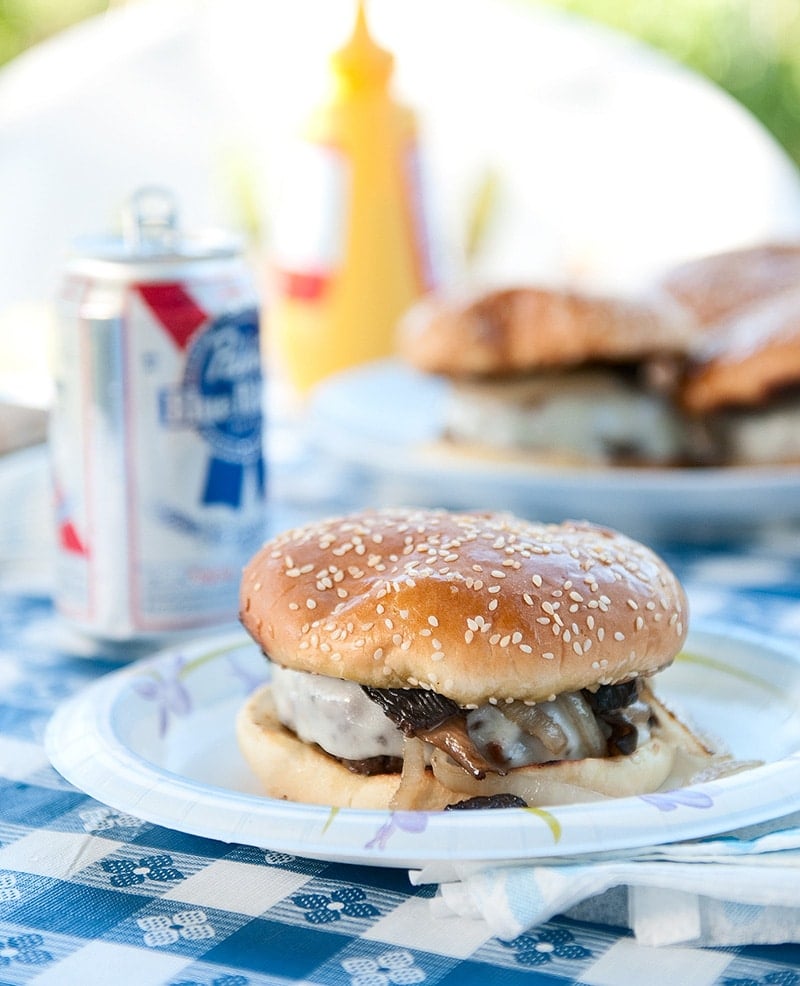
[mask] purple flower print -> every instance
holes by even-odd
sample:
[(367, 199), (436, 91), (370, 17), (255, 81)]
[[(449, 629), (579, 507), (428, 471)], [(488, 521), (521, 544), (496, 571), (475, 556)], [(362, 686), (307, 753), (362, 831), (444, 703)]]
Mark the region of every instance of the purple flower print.
[(681, 805), (699, 809), (708, 809), (714, 806), (713, 798), (701, 791), (690, 789), (680, 789), (672, 791), (645, 795), (640, 796), (642, 800), (653, 805), (663, 812), (673, 811)]
[(230, 654), (227, 659), (232, 675), (242, 683), (244, 694), (248, 695), (267, 680), (268, 675), (266, 662), (263, 662), (264, 666), (256, 672), (250, 667), (238, 662), (234, 654)]
[(424, 831), (427, 825), (428, 818), (427, 813), (419, 811), (409, 812), (398, 811), (391, 814), (389, 820), (380, 827), (373, 838), (364, 847), (368, 849), (385, 849), (388, 840), (395, 831), (400, 830), (412, 833), (418, 833)]
[(173, 659), (172, 666), (164, 677), (158, 671), (151, 671), (136, 680), (133, 686), (135, 691), (143, 698), (158, 703), (159, 725), (159, 736), (163, 739), (169, 728), (170, 715), (185, 716), (192, 712), (191, 696), (179, 678), (187, 659), (179, 653)]

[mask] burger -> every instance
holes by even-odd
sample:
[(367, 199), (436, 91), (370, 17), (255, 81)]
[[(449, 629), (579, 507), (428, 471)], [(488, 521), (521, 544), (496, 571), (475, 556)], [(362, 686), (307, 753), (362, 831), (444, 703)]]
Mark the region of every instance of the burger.
[(679, 393), (698, 457), (710, 465), (774, 465), (800, 462), (800, 290), (796, 287), (735, 312), (706, 328), (687, 367)]
[(398, 353), (413, 369), (438, 376), (448, 383), (443, 404), (443, 440), (452, 451), (491, 451), (502, 455), (570, 465), (676, 465), (685, 457), (684, 422), (670, 395), (694, 336), (694, 318), (665, 291), (654, 291), (637, 298), (527, 285), (480, 292), (468, 297), (429, 295), (405, 314), (398, 327)]
[(688, 766), (701, 768), (711, 754), (654, 695), (650, 681), (679, 653), (687, 631), (687, 602), (676, 576), (651, 549), (619, 533), (586, 523), (540, 524), (504, 514), (397, 508), (361, 512), (297, 527), (270, 540), (245, 567), (241, 588), (241, 621), (269, 662), (269, 680), (252, 694), (237, 714), (240, 751), (270, 797), (344, 807), (414, 809), (551, 804), (654, 792)]

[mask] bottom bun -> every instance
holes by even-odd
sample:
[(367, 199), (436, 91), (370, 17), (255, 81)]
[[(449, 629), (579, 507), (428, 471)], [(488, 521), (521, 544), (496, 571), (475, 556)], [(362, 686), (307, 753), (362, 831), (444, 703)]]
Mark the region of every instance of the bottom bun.
[(509, 793), (523, 798), (529, 806), (559, 804), (651, 793), (673, 778), (676, 767), (681, 770), (680, 783), (687, 783), (686, 770), (698, 766), (710, 756), (704, 746), (653, 698), (651, 702), (658, 722), (649, 739), (631, 755), (558, 762), (512, 769), (505, 776), (490, 774), (483, 780), (476, 780), (438, 751), (434, 752), (431, 766), (410, 779), (404, 774), (363, 775), (354, 772), (316, 746), (303, 742), (278, 722), (269, 684), (254, 692), (239, 711), (236, 722), (237, 739), (242, 754), (268, 796), (286, 800), (348, 808), (438, 810), (468, 798)]

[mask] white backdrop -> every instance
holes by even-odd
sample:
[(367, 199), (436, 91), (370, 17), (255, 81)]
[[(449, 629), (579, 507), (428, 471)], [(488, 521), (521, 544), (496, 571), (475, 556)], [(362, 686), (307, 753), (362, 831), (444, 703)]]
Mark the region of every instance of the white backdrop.
[[(397, 55), (396, 92), (419, 111), (433, 214), (448, 258), (456, 254), (472, 192), (487, 167), (499, 174), (497, 209), (473, 276), (492, 281), (524, 276), (570, 277), (623, 286), (636, 282), (674, 259), (755, 239), (800, 232), (800, 190), (796, 170), (758, 124), (715, 88), (637, 44), (571, 17), (504, 0), (373, 0), (368, 8), (375, 35)], [(0, 73), (0, 314), (49, 299), (70, 242), (78, 235), (106, 231), (115, 224), (121, 203), (138, 184), (156, 181), (176, 190), (187, 226), (241, 224), (236, 175), (246, 175), (262, 218), (268, 223), (271, 198), (278, 194), (281, 156), (287, 138), (325, 91), (327, 54), (347, 36), (354, 8), (350, 0), (143, 0), (88, 22), (22, 55)]]

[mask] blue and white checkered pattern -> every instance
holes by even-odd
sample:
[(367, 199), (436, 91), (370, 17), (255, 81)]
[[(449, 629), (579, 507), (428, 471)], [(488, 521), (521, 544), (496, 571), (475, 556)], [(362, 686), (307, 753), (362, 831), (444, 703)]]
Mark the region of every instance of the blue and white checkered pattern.
[[(800, 945), (711, 949), (641, 947), (624, 927), (592, 922), (594, 916), (616, 912), (624, 924), (624, 896), (612, 891), (601, 912), (588, 901), (578, 917), (554, 919), (508, 943), (490, 937), (485, 923), (461, 917), (433, 918), (430, 903), (433, 887), (412, 887), (405, 871), (327, 863), (238, 845), (230, 845), (166, 830), (98, 803), (70, 786), (49, 765), (41, 744), (45, 725), (58, 703), (117, 665), (112, 655), (99, 655), (65, 633), (46, 596), (5, 578), (0, 564), (0, 985), (77, 986), (262, 986), (293, 983), (351, 986), (514, 984), (606, 986), (630, 983), (738, 986), (773, 983), (800, 984)], [(658, 545), (687, 584), (694, 615), (760, 629), (767, 623), (774, 634), (800, 641), (800, 534), (784, 531), (739, 547)]]

